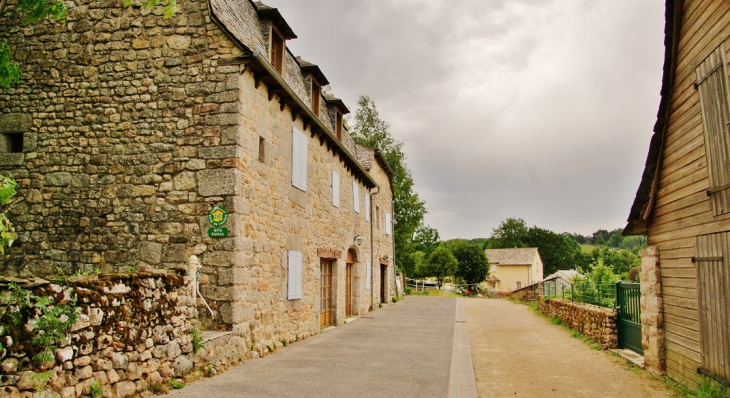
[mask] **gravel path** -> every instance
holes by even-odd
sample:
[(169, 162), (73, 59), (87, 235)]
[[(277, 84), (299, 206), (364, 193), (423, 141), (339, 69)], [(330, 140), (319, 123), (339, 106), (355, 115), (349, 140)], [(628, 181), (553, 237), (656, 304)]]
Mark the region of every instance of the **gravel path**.
[(648, 398), (675, 397), (662, 384), (648, 376), (632, 370), (622, 358), (613, 357), (602, 351), (592, 350), (583, 342), (570, 336), (569, 332), (536, 315), (527, 306), (500, 299), (469, 299), (464, 301), (470, 345), (478, 395), (484, 397), (635, 397)]

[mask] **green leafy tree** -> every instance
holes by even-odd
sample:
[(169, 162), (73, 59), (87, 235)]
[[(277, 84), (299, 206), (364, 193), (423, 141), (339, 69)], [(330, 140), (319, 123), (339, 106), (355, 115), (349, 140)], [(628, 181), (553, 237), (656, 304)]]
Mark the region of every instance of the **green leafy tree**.
[(493, 230), (493, 233), (489, 243), (489, 249), (528, 247), (524, 240), (527, 235), (528, 228), (527, 227), (524, 220), (520, 218), (509, 218), (502, 222), (501, 222), (499, 226)]
[(559, 270), (572, 269), (576, 268), (576, 256), (581, 253), (580, 245), (572, 239), (566, 237), (548, 230), (536, 227), (529, 228), (523, 242), (529, 247), (537, 247), (544, 265), (544, 273), (543, 277), (551, 274)]
[(582, 263), (579, 267), (583, 273), (590, 273), (596, 267), (600, 265), (609, 269), (616, 275), (620, 275), (621, 279), (628, 280), (628, 275), (632, 268), (640, 267), (641, 263), (640, 259), (630, 251), (626, 250), (617, 250), (606, 247), (602, 247), (595, 250), (590, 255), (583, 255)]
[(11, 205), (16, 194), (16, 183), (13, 179), (0, 175), (0, 253), (4, 254), (7, 247), (11, 246), (16, 237), (15, 228), (8, 218), (6, 214)]
[(424, 268), (424, 275), (431, 277), (435, 277), (437, 280), (439, 290), (440, 289), (445, 278), (448, 277), (453, 276), (457, 269), (458, 262), (450, 250), (443, 246), (440, 246), (429, 256)]
[(423, 252), (427, 257), (440, 245), (440, 236), (437, 229), (422, 224), (416, 229), (413, 241), (414, 245), (414, 250)]
[[(7, 0), (0, 0), (0, 17), (7, 12), (14, 14), (15, 20), (19, 20), (26, 25), (34, 24), (42, 21), (49, 20), (56, 22), (65, 22), (67, 17), (67, 8), (65, 2), (61, 0), (19, 0), (12, 6), (8, 6)], [(16, 62), (13, 62), (11, 56), (12, 51), (6, 40), (0, 43), (0, 87), (8, 88), (11, 84), (19, 82), (21, 71), (20, 65)], [(168, 0), (165, 9), (164, 18), (171, 18), (177, 11), (177, 7), (176, 0)], [(151, 9), (162, 2), (159, 0), (147, 0), (140, 3), (144, 6)], [(124, 6), (128, 8), (131, 4), (131, 0), (124, 0)]]
[(405, 260), (401, 265), (403, 271), (408, 277), (417, 278), (423, 277), (425, 275), (422, 275), (424, 270), (423, 265), (427, 257), (425, 253), (421, 251), (415, 251), (410, 253), (406, 256)]
[(621, 249), (625, 249), (630, 251), (634, 254), (638, 254), (639, 249), (646, 247), (647, 243), (647, 238), (643, 235), (636, 235), (632, 236), (626, 236), (621, 243), (620, 246)]
[(394, 139), (391, 134), (389, 124), (380, 118), (375, 104), (368, 96), (359, 96), (358, 108), (354, 116), (353, 127), (349, 132), (356, 143), (377, 149), (384, 157), (393, 171), (393, 213), (396, 266), (400, 268), (403, 263), (407, 262), (408, 255), (417, 250), (414, 246), (414, 236), (426, 213), (425, 203), (414, 190), (414, 183), (411, 172), (406, 163), (406, 156), (403, 150), (403, 143)]
[(484, 251), (480, 246), (466, 243), (458, 246), (453, 252), (454, 257), (458, 260), (458, 265), (455, 276), (463, 279), (467, 285), (474, 285), (485, 281), (489, 274), (489, 264)]

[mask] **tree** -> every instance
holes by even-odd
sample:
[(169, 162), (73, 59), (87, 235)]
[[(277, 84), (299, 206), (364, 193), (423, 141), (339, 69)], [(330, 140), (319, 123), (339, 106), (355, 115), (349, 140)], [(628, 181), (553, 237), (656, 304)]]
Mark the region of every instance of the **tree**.
[(631, 252), (627, 250), (617, 250), (605, 247), (595, 249), (590, 255), (585, 255), (580, 268), (585, 273), (591, 273), (592, 269), (599, 265), (611, 270), (612, 274), (620, 275), (622, 280), (628, 280), (628, 275), (632, 268), (640, 267), (641, 262), (639, 258)]
[(509, 218), (504, 221), (494, 230), (488, 247), (492, 249), (525, 247), (528, 245), (524, 242), (528, 229), (524, 220), (520, 218)]
[(413, 245), (414, 250), (423, 252), (427, 258), (440, 244), (440, 236), (437, 229), (422, 224), (416, 229), (413, 240), (414, 246)]
[(13, 199), (16, 194), (15, 188), (17, 183), (13, 179), (0, 175), (0, 253), (4, 254), (7, 247), (11, 246), (16, 237), (14, 226), (7, 217), (6, 214), (9, 208), (13, 204)]
[(640, 248), (646, 247), (647, 243), (647, 238), (643, 235), (636, 235), (632, 236), (626, 236), (621, 243), (620, 246), (621, 249), (625, 249), (630, 251), (634, 254), (638, 254)]
[(457, 259), (454, 256), (446, 247), (440, 246), (430, 255), (425, 265), (424, 270), (425, 276), (436, 277), (438, 284), (438, 288), (440, 289), (446, 277), (453, 276), (457, 269), (458, 263)]
[(579, 244), (571, 239), (548, 230), (536, 227), (529, 228), (524, 239), (526, 246), (538, 248), (544, 267), (544, 273), (543, 277), (551, 274), (561, 269), (574, 269), (576, 266), (576, 255), (582, 252)]
[[(12, 7), (7, 7), (7, 0), (0, 0), (0, 17), (7, 11), (12, 12), (17, 20), (22, 20), (23, 24), (27, 25), (50, 19), (54, 22), (65, 22), (67, 15), (67, 10), (65, 2), (61, 0), (17, 0), (16, 4)], [(0, 87), (8, 88), (13, 83), (17, 83), (20, 77), (21, 71), (19, 64), (11, 60), (11, 49), (5, 40), (0, 43)], [(171, 18), (177, 11), (176, 0), (168, 0), (163, 18)], [(160, 4), (160, 0), (143, 0), (141, 5), (151, 9)], [(131, 4), (131, 0), (124, 0), (124, 6), (128, 8)]]
[(458, 260), (458, 267), (455, 273), (455, 276), (463, 279), (467, 285), (476, 285), (486, 280), (489, 274), (489, 265), (484, 251), (480, 246), (471, 244), (461, 244), (453, 252), (454, 257)]
[(408, 254), (405, 259), (401, 264), (402, 271), (408, 276), (411, 277), (416, 278), (420, 277), (423, 271), (423, 267), (424, 259), (427, 258), (426, 254), (421, 251), (415, 251)]
[(397, 267), (406, 262), (408, 255), (416, 250), (413, 245), (414, 235), (421, 224), (426, 213), (425, 203), (413, 189), (414, 184), (411, 172), (406, 163), (406, 156), (402, 149), (403, 143), (394, 139), (390, 133), (390, 127), (388, 123), (380, 118), (374, 102), (368, 96), (359, 96), (358, 108), (355, 114), (353, 128), (349, 131), (354, 141), (359, 144), (376, 149), (383, 155), (393, 172), (393, 211), (395, 251), (395, 262)]

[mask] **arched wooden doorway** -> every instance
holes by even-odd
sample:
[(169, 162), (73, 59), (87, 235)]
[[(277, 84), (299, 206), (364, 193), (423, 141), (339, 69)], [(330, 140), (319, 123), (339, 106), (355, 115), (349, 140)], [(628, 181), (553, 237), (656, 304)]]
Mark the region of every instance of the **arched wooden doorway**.
[(352, 315), (353, 291), (353, 273), (354, 265), (356, 262), (356, 254), (353, 249), (349, 249), (347, 253), (346, 262), (346, 270), (345, 293), (346, 300), (345, 307), (345, 315), (348, 317)]

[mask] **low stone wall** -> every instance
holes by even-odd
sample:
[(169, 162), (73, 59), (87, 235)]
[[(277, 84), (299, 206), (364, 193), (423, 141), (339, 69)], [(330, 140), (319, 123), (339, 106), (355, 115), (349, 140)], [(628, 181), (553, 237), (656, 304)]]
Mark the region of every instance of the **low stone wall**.
[(617, 317), (615, 310), (590, 304), (585, 304), (557, 299), (547, 298), (539, 301), (539, 310), (543, 313), (549, 316), (556, 316), (572, 329), (579, 331), (584, 335), (591, 337), (596, 341), (605, 349), (609, 349), (618, 348), (618, 344), (617, 327), (616, 323)]
[[(197, 315), (193, 277), (144, 273), (106, 275), (81, 281), (66, 281), (62, 284), (43, 281), (25, 282), (21, 284), (37, 296), (52, 296), (56, 303), (71, 303), (71, 298), (76, 297), (77, 321), (63, 340), (55, 344), (55, 360), (44, 363), (31, 359), (38, 349), (30, 342), (35, 334), (33, 315), (24, 316), (22, 325), (5, 332), (1, 338), (4, 349), (0, 353), (0, 396), (45, 396), (76, 397), (89, 395), (92, 387), (101, 388), (105, 397), (127, 397), (148, 391), (150, 386), (168, 384), (170, 379), (181, 377), (194, 370), (193, 335)], [(9, 294), (7, 277), (0, 284), (0, 293)], [(203, 365), (213, 359), (201, 352), (197, 360)], [(44, 370), (52, 372), (47, 380), (33, 375)], [(44, 393), (34, 392), (44, 388)], [(214, 349), (210, 343), (208, 349)]]

